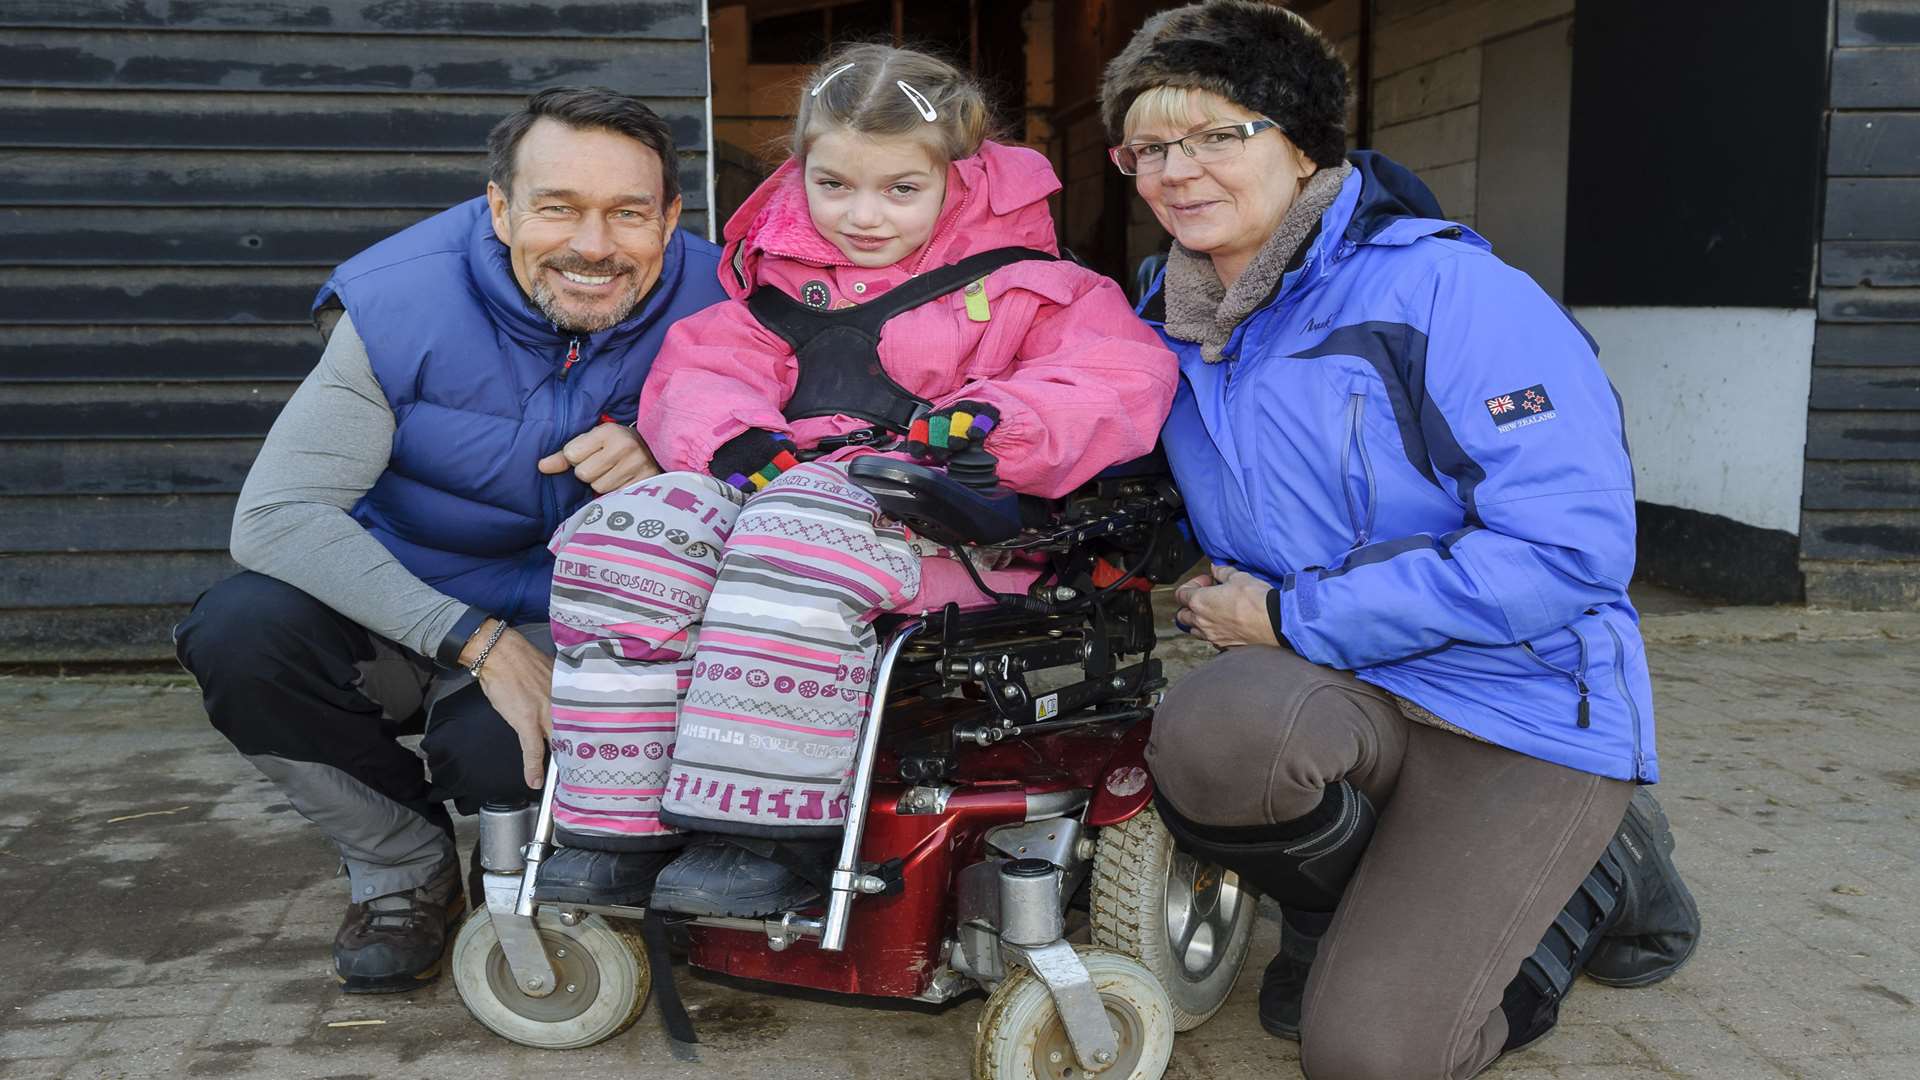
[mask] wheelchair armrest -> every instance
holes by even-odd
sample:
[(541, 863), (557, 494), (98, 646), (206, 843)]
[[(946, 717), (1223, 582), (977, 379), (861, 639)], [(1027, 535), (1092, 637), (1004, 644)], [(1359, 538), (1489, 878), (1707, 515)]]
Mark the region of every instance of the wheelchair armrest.
[(921, 535), (949, 547), (1003, 542), (1018, 536), (1023, 526), (1020, 495), (996, 482), (989, 486), (964, 483), (942, 470), (890, 457), (869, 454), (853, 460), (848, 467), (850, 479), (874, 497), (883, 511)]

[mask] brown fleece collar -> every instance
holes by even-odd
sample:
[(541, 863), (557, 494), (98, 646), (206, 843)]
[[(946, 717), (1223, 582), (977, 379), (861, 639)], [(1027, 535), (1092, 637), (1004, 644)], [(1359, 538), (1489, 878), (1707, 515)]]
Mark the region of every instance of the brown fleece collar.
[(1319, 169), (1306, 183), (1281, 222), (1230, 288), (1223, 285), (1210, 258), (1174, 243), (1169, 256), (1164, 287), (1166, 306), (1165, 331), (1174, 338), (1200, 344), (1204, 361), (1215, 364), (1236, 326), (1271, 297), (1296, 254), (1316, 229), (1325, 210), (1333, 204), (1353, 167), (1344, 161), (1339, 166)]

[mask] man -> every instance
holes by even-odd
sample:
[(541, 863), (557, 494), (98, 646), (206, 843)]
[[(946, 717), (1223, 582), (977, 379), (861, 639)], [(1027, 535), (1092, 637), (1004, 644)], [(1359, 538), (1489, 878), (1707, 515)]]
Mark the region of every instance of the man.
[[(492, 129), (487, 193), (400, 232), (342, 264), (319, 292), (314, 313), (328, 340), (322, 357), (275, 423), (240, 495), (232, 536), (233, 557), (248, 570), (211, 588), (174, 632), (180, 659), (199, 681), (212, 723), (338, 845), (353, 891), (333, 952), (344, 991), (407, 990), (437, 976), (452, 920), (465, 905), (446, 798), (470, 814), (485, 800), (526, 801), (542, 784), (552, 658), (546, 620), (553, 529), (588, 500), (659, 472), (632, 426), (644, 377), (670, 323), (721, 299), (715, 246), (676, 229), (681, 206), (669, 127), (638, 100), (603, 89), (549, 88)], [(424, 716), (431, 781), (396, 736)]]

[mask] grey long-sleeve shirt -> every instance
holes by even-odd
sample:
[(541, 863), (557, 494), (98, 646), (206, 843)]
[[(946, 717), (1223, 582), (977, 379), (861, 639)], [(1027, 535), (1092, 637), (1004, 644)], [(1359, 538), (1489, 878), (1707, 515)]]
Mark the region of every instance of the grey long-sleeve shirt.
[(319, 361), (275, 421), (241, 491), (231, 534), (231, 554), (241, 566), (296, 586), (368, 630), (430, 657), (468, 606), (419, 580), (348, 513), (388, 467), (396, 419), (375, 376), (364, 344), (347, 316), (341, 315)]

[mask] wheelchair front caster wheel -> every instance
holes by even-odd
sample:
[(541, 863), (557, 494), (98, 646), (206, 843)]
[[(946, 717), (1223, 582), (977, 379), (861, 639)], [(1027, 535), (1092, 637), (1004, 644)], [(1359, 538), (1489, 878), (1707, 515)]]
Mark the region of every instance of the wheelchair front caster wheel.
[(505, 1039), (527, 1046), (545, 1049), (577, 1049), (603, 1042), (627, 1028), (642, 1012), (651, 988), (651, 971), (639, 933), (620, 930), (600, 916), (589, 916), (570, 927), (545, 910), (537, 916), (537, 924), (558, 984), (547, 997), (534, 997), (523, 992), (513, 977), (487, 909), (474, 911), (461, 926), (453, 943), (452, 966), (455, 984), (463, 1003), (480, 1023)]
[(1138, 961), (1103, 949), (1075, 947), (1101, 997), (1120, 1044), (1115, 1062), (1095, 1074), (1085, 1071), (1077, 1059), (1047, 985), (1029, 969), (1018, 968), (990, 995), (979, 1023), (973, 1054), (972, 1080), (1159, 1080), (1171, 1058), (1174, 1036), (1174, 1011), (1163, 988)]
[(1178, 850), (1155, 809), (1149, 807), (1125, 822), (1100, 829), (1090, 884), (1092, 943), (1138, 959), (1161, 983), (1173, 1005), (1176, 1031), (1188, 1031), (1212, 1017), (1226, 1001), (1244, 965), (1252, 934), (1257, 900), (1234, 873)]

